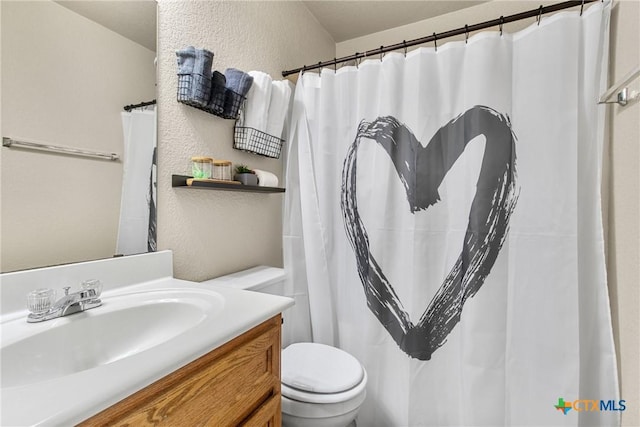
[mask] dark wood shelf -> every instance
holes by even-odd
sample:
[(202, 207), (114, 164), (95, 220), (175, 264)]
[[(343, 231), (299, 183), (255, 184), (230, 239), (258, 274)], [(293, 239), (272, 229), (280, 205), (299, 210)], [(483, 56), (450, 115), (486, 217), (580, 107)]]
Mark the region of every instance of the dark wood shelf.
[(285, 192), (285, 188), (275, 187), (254, 186), (239, 184), (216, 182), (210, 182), (194, 181), (191, 186), (187, 186), (187, 179), (192, 178), (191, 176), (179, 175), (174, 174), (172, 177), (172, 187), (179, 187), (193, 189), (205, 189), (214, 190), (261, 193), (281, 193)]

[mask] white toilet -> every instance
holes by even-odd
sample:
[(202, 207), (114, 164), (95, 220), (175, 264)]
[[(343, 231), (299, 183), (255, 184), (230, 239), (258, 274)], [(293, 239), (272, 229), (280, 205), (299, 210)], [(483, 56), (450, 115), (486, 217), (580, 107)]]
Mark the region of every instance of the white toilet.
[[(340, 349), (322, 344), (320, 343), (292, 343), (282, 351), (281, 366), (282, 417), (284, 426), (325, 427), (344, 427), (350, 425), (355, 419), (359, 409), (366, 397), (367, 374), (364, 368), (355, 357)], [(260, 266), (203, 282), (211, 285), (230, 287), (279, 295), (284, 294), (284, 269)], [(292, 308), (283, 313), (284, 322), (283, 329), (288, 328), (287, 316), (291, 315)]]

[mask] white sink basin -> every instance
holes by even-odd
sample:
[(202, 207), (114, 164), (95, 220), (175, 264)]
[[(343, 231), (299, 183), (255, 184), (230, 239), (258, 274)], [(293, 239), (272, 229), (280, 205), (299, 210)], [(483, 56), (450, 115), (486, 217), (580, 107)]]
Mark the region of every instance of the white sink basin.
[[(26, 323), (26, 310), (3, 313), (0, 317), (1, 338), (0, 425), (48, 426), (77, 424), (173, 372), (292, 305), (294, 300), (277, 296), (200, 284), (167, 277), (118, 287), (105, 291), (102, 297), (103, 305), (81, 313), (39, 323)], [(110, 266), (128, 259), (104, 262)], [(84, 272), (83, 277), (95, 277), (99, 274)], [(16, 294), (23, 302), (25, 293)], [(104, 269), (105, 276), (112, 269)]]
[[(2, 360), (1, 385), (3, 389), (37, 383), (106, 365), (149, 349), (169, 340), (202, 322), (207, 317), (223, 310), (223, 298), (215, 293), (164, 290), (130, 294), (125, 296), (105, 298), (102, 306), (66, 317), (35, 324), (26, 324), (22, 318), (15, 328), (31, 334), (27, 336), (14, 331), (19, 338), (8, 345), (5, 340), (0, 351), (0, 360)], [(13, 328), (5, 326), (2, 333), (11, 334)]]

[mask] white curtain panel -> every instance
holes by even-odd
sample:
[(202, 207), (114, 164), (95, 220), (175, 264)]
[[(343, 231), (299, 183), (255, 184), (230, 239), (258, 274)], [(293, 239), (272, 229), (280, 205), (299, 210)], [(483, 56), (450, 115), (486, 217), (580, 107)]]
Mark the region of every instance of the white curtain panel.
[[(150, 212), (151, 206), (155, 211), (155, 190), (154, 185), (156, 178), (153, 168), (153, 160), (156, 143), (156, 110), (150, 110), (123, 112), (122, 117), (124, 139), (123, 164), (123, 175), (121, 201), (118, 232), (116, 248), (116, 254), (127, 255), (148, 252), (150, 232)], [(153, 238), (155, 242), (155, 224), (153, 224)], [(152, 219), (155, 220), (155, 212), (152, 212)]]
[(359, 359), (369, 374), (367, 397), (357, 420), (360, 426), (550, 426), (615, 425), (620, 422), (617, 410), (557, 410), (559, 400), (618, 400), (617, 373), (606, 282), (600, 192), (604, 110), (596, 101), (605, 88), (610, 7), (607, 1), (578, 12), (561, 12), (514, 34), (483, 32), (465, 41), (414, 50), (406, 55), (395, 53), (351, 67), (303, 74), (297, 84), (289, 136), (284, 246), (290, 293), (309, 297), (308, 318), (300, 317), (293, 322), (310, 323), (310, 333), (302, 328), (293, 340), (311, 340), (344, 348)]

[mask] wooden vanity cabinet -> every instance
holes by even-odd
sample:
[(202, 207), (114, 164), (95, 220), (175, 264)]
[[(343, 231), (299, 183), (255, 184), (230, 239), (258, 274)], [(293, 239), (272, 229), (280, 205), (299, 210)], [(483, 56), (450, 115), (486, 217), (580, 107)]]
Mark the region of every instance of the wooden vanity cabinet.
[(281, 316), (277, 315), (236, 338), (81, 423), (80, 426), (217, 426), (263, 426), (276, 427), (281, 425), (280, 362), (281, 330)]

